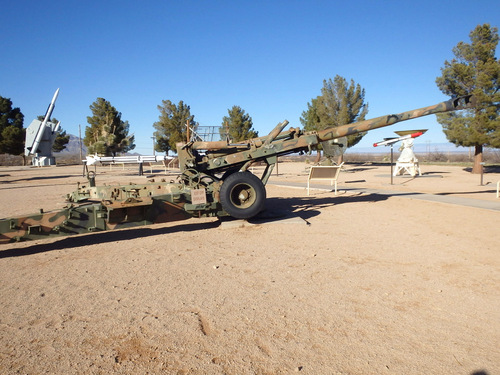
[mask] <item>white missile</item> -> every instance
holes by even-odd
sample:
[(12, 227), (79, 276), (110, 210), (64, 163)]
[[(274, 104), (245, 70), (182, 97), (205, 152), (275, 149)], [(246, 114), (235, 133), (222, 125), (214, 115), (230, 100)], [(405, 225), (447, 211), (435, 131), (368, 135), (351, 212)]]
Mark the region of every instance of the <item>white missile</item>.
[(53, 131), (53, 133), (55, 133), (59, 132), (60, 128), (60, 122), (59, 120), (55, 127)]
[(55, 93), (48, 108), (43, 121), (42, 124), (44, 125), (49, 121), (52, 114), (53, 110), (55, 106), (55, 103), (57, 99), (59, 92), (59, 88), (58, 88)]
[(40, 125), (32, 147), (31, 148), (31, 154), (36, 154), (44, 133), (45, 131), (46, 125), (48, 121), (49, 121), (55, 106), (55, 103), (57, 99), (59, 92), (59, 88), (58, 88), (55, 93), (48, 108), (44, 117), (44, 119)]
[(411, 138), (415, 138), (420, 136), (424, 133), (421, 131), (415, 133), (406, 135), (401, 137), (396, 138), (392, 138), (387, 140), (376, 143), (373, 144), (374, 147), (385, 145), (390, 145), (397, 142), (407, 139)]
[(96, 155), (87, 155), (85, 161), (88, 166), (96, 164), (97, 162), (114, 164), (115, 163), (134, 163), (141, 164), (145, 162), (157, 162), (168, 161), (173, 159), (173, 157), (158, 155), (150, 155), (145, 156), (141, 155), (133, 156), (115, 156), (103, 157)]

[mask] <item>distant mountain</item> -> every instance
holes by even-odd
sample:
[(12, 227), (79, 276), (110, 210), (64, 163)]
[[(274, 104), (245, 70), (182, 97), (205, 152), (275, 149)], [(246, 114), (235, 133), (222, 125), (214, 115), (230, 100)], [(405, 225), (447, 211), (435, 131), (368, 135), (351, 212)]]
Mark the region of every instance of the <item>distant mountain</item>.
[[(69, 133), (70, 139), (64, 150), (58, 153), (53, 153), (56, 155), (79, 155), (80, 153), (80, 138), (74, 135), (70, 134)], [(81, 143), (82, 150), (82, 154), (86, 156), (87, 150), (86, 146), (83, 143), (83, 138), (82, 140), (82, 145)]]
[[(74, 135), (70, 134), (69, 133), (70, 139), (64, 150), (58, 153), (54, 153), (55, 156), (60, 155), (80, 155), (80, 138)], [(81, 143), (82, 151), (82, 155), (85, 156), (87, 155), (87, 148), (83, 143), (83, 138), (82, 140), (82, 145)], [(125, 155), (130, 155), (135, 156), (141, 154), (133, 152), (135, 153), (128, 153)]]

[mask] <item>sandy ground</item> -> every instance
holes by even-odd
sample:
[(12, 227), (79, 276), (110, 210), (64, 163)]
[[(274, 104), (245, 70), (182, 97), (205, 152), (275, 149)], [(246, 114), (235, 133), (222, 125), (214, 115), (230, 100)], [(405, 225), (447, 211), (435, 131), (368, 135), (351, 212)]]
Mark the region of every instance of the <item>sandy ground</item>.
[[(216, 219), (198, 219), (126, 230), (39, 241), (0, 245), (0, 374), (476, 374), (500, 374), (500, 211), (409, 198), (406, 194), (381, 194), (389, 192), (421, 192), (441, 196), (468, 198), (499, 206), (495, 193), (500, 174), (484, 174), (484, 186), (479, 186), (480, 177), (452, 166), (423, 166), (424, 176), (413, 179), (398, 177), (391, 186), (388, 166), (348, 165), (339, 178), (339, 196), (327, 189), (313, 190), (309, 198), (304, 188), (277, 186), (273, 183), (306, 182), (307, 164), (282, 162), (268, 185), (267, 212), (289, 218), (281, 221), (221, 222)], [(82, 179), (80, 166), (42, 168), (0, 167), (0, 217), (63, 207), (63, 199)], [(98, 168), (97, 183), (144, 181), (149, 177), (136, 176), (136, 169)], [(175, 178), (156, 169), (156, 178)]]

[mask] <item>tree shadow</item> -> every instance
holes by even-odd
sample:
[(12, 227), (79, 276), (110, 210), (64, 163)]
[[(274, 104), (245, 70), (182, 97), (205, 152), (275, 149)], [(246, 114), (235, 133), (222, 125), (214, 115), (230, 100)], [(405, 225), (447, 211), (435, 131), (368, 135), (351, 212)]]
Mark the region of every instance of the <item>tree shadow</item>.
[(254, 218), (248, 221), (256, 220), (258, 221), (289, 217), (299, 217), (307, 221), (307, 220), (320, 214), (322, 209), (336, 205), (351, 203), (368, 202), (377, 202), (386, 200), (391, 196), (376, 193), (364, 194), (360, 192), (358, 195), (327, 197), (290, 197), (284, 198), (278, 197), (268, 198), (266, 201), (266, 209)]
[(448, 192), (434, 193), (434, 195), (439, 195), (443, 196), (448, 195), (460, 195), (473, 194), (492, 193), (496, 193), (496, 190), (482, 190), (478, 191), (474, 191), (458, 192)]
[(377, 167), (356, 167), (354, 168), (346, 168), (346, 169), (342, 171), (346, 173), (351, 173), (362, 172), (368, 170), (377, 169)]
[(14, 180), (6, 181), (0, 181), (0, 183), (4, 183), (6, 184), (11, 183), (15, 183), (29, 181), (45, 180), (56, 179), (62, 179), (71, 177), (75, 177), (75, 175), (58, 175), (56, 176), (50, 175), (46, 176), (40, 176), (25, 178), (19, 178)]
[(445, 174), (449, 174), (452, 172), (438, 171), (427, 171), (423, 173), (422, 172), (422, 176), (430, 175)]
[[(488, 166), (483, 166), (483, 174), (494, 173), (500, 173), (500, 165), (492, 165)], [(472, 173), (472, 167), (466, 167), (462, 169), (462, 170), (466, 172)]]
[(345, 184), (354, 183), (364, 183), (367, 181), (364, 179), (360, 180), (351, 180), (342, 182)]
[[(38, 184), (34, 185), (16, 186), (9, 186), (6, 184), (4, 184), (8, 186), (4, 186), (0, 187), (0, 190), (4, 190), (21, 189), (29, 189), (47, 187), (51, 187), (64, 185), (68, 185), (68, 183), (53, 183), (51, 184)], [(1, 182), (0, 185), (2, 184)]]
[(363, 161), (349, 161), (345, 163), (348, 165), (359, 165), (365, 167), (367, 167), (367, 169), (374, 169), (369, 167), (391, 166), (389, 162), (378, 161), (380, 162), (374, 161), (369, 162)]

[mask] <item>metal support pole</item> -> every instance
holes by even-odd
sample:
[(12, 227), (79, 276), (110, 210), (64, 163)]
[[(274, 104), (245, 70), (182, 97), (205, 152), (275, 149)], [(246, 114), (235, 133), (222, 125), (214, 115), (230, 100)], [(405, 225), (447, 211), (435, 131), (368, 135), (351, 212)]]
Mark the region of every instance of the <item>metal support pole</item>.
[(483, 181), (484, 165), (485, 163), (483, 162), (479, 164), (481, 165), (480, 181), (480, 186), (483, 186)]
[(81, 134), (81, 126), (79, 123), (79, 140), (80, 156), (80, 161), (84, 160), (83, 159), (82, 141)]
[(390, 161), (391, 165), (391, 185), (393, 185), (393, 144), (391, 144), (391, 163)]

